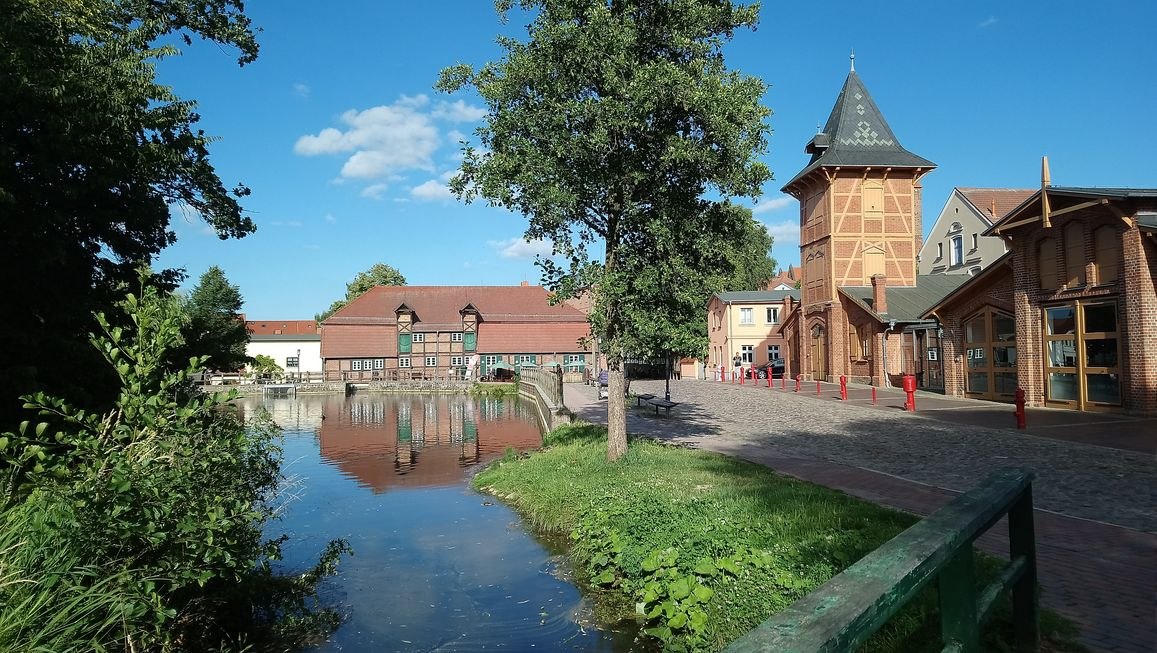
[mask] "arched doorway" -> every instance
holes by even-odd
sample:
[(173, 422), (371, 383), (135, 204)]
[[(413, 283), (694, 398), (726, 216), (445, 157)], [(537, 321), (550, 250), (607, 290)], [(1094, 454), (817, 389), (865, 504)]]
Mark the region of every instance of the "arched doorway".
[(822, 324), (816, 324), (811, 329), (811, 368), (812, 378), (817, 380), (826, 379), (827, 375), (826, 356), (826, 330)]

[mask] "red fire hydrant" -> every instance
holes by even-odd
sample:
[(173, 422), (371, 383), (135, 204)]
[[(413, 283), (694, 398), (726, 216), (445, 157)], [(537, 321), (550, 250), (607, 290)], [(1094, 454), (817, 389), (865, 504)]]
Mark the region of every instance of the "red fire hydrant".
[(840, 375), (840, 390), (841, 400), (846, 401), (848, 397), (847, 392), (847, 379), (846, 375)]
[(1025, 392), (1022, 388), (1018, 388), (1015, 392), (1015, 404), (1016, 428), (1022, 430), (1026, 428), (1026, 418), (1025, 407), (1026, 401), (1025, 396)]
[(906, 394), (905, 410), (909, 412), (915, 412), (915, 401), (916, 379), (915, 375), (904, 375), (902, 378), (903, 389)]

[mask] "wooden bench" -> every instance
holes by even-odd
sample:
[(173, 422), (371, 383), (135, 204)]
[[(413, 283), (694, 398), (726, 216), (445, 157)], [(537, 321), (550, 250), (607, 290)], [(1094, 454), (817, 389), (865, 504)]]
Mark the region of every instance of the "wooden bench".
[(671, 408), (679, 405), (679, 402), (673, 402), (659, 398), (652, 398), (645, 401), (656, 408), (656, 415), (659, 415), (659, 409), (661, 408), (665, 409), (667, 417), (668, 415), (669, 417)]
[(644, 401), (648, 402), (656, 396), (652, 394), (640, 394), (635, 396), (637, 403), (637, 407), (641, 407)]

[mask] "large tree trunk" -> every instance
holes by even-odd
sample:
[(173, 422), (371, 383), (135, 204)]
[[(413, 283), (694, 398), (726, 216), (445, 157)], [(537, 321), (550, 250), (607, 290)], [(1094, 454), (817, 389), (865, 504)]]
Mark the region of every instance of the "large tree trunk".
[(622, 360), (619, 356), (608, 357), (608, 438), (607, 462), (614, 462), (621, 458), (627, 451), (626, 412), (625, 390), (626, 391), (625, 377)]

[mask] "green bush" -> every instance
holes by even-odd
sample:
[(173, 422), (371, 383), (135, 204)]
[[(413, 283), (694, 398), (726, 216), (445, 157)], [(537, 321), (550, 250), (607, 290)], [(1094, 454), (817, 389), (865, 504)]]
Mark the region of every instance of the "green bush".
[[(273, 515), (271, 500), (281, 478), (277, 430), (267, 416), (256, 414), (247, 424), (229, 402), (234, 395), (200, 394), (188, 381), (205, 360), (196, 357), (178, 372), (166, 368), (164, 355), (180, 341), (180, 309), (172, 298), (146, 286), (139, 298), (129, 293), (121, 305), (134, 328), (116, 328), (102, 314), (96, 317), (102, 330), (91, 341), (120, 378), (120, 390), (113, 410), (96, 415), (44, 394), (27, 397), (25, 406), (38, 416), (0, 437), (0, 462), (5, 486), (4, 539), (20, 553), (5, 562), (3, 577), (14, 579), (0, 590), (0, 634), (48, 631), (52, 621), (67, 618), (71, 637), (91, 648), (138, 650), (205, 650), (227, 648), (245, 639), (265, 640), (289, 633), (301, 637), (301, 624), (332, 625), (333, 617), (311, 609), (313, 586), (346, 549), (344, 543), (333, 543), (316, 570), (295, 579), (279, 579), (270, 572), (269, 561), (278, 557), (283, 539), (264, 541), (262, 528)], [(90, 607), (69, 598), (93, 591), (113, 596), (111, 613), (98, 601)], [(33, 600), (44, 607), (38, 611), (21, 611), (19, 601)], [(106, 628), (111, 614), (117, 623), (114, 633)]]

